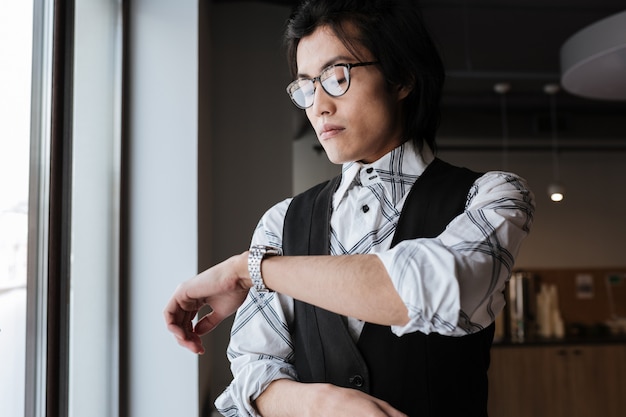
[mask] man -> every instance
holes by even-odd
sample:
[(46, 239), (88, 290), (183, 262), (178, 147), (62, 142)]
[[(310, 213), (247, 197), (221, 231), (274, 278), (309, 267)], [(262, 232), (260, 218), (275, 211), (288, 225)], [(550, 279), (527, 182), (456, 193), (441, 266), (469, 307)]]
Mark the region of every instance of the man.
[[(291, 199), (279, 203), (266, 212), (253, 235), (251, 250), (232, 257), (180, 285), (165, 310), (166, 323), (181, 344), (196, 353), (204, 352), (200, 338), (237, 310), (228, 351), (235, 379), (215, 403), (223, 415), (302, 416), (415, 416), (486, 416), (488, 366), (494, 319), (504, 306), (503, 290), (522, 241), (529, 231), (534, 209), (533, 197), (522, 178), (505, 172), (476, 173), (449, 165), (434, 157), (439, 100), (444, 77), (442, 62), (414, 6), (408, 1), (311, 1), (304, 2), (291, 18), (285, 34), (294, 81), (286, 90), (296, 106), (304, 109), (330, 161), (344, 165), (340, 176)], [(200, 308), (208, 303), (213, 311), (193, 326), (192, 321)]]

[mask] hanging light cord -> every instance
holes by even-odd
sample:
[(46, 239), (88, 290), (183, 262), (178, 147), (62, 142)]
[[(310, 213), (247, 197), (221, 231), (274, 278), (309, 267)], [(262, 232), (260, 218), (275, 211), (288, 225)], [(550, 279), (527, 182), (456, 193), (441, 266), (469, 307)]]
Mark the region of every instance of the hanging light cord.
[(501, 109), (502, 131), (502, 144), (503, 148), (502, 157), (502, 166), (505, 171), (508, 169), (508, 156), (509, 138), (508, 125), (507, 110), (506, 93), (501, 94)]
[(502, 170), (508, 170), (508, 156), (509, 138), (506, 95), (510, 89), (510, 83), (498, 83), (494, 85), (494, 91), (500, 95), (501, 113), (502, 142)]
[(550, 103), (551, 126), (552, 142), (553, 171), (554, 181), (559, 182), (560, 180), (559, 175), (558, 134), (558, 130), (556, 110), (556, 94), (560, 88), (556, 85), (552, 84), (548, 84), (545, 88), (545, 92), (549, 95)]

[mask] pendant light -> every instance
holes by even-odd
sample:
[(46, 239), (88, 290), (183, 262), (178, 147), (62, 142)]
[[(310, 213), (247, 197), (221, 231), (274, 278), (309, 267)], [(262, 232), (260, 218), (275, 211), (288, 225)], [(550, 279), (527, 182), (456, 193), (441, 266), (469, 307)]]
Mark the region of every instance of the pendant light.
[(507, 108), (506, 95), (510, 90), (511, 87), (509, 83), (502, 82), (494, 85), (494, 91), (500, 95), (501, 124), (502, 134), (502, 170), (507, 172), (508, 168), (508, 142), (509, 136), (508, 127)]
[(565, 188), (560, 181), (559, 170), (558, 132), (556, 110), (556, 95), (560, 90), (559, 84), (546, 84), (544, 87), (544, 92), (549, 96), (550, 104), (551, 127), (552, 135), (552, 149), (553, 171), (553, 179), (548, 188), (548, 193), (552, 202), (561, 202), (565, 197)]
[(594, 23), (580, 30), (569, 38), (561, 47), (560, 56), (562, 73), (561, 82), (564, 89), (573, 94), (583, 97), (602, 100), (626, 100), (626, 10), (625, 10)]

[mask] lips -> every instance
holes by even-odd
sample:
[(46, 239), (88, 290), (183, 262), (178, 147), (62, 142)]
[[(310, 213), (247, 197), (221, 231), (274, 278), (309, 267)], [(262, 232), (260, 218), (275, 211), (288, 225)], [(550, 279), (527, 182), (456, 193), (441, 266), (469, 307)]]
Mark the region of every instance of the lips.
[(332, 124), (324, 124), (321, 129), (318, 130), (319, 134), (318, 135), (320, 140), (330, 139), (330, 138), (334, 137), (342, 132), (345, 128), (341, 126)]

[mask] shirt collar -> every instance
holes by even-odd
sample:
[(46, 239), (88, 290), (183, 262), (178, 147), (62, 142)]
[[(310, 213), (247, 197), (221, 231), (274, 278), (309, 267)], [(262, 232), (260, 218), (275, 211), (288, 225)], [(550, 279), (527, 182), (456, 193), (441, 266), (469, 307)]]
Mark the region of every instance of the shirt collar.
[(413, 141), (409, 140), (391, 151), (371, 164), (367, 164), (359, 162), (350, 162), (343, 165), (341, 182), (334, 195), (333, 202), (334, 208), (342, 201), (348, 191), (356, 185), (371, 186), (375, 184), (381, 184), (394, 203), (398, 203), (408, 191), (434, 158), (433, 152), (425, 143), (421, 154), (416, 148)]

